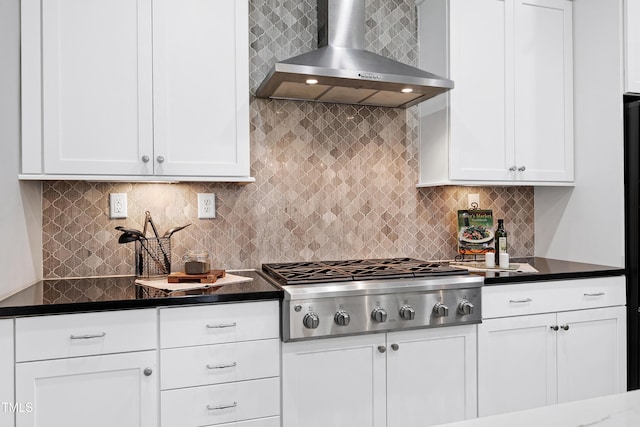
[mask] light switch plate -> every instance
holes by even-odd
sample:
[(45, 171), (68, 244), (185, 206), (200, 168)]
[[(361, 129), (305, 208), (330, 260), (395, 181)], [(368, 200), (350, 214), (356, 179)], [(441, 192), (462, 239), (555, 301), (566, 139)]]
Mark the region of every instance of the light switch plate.
[(215, 193), (198, 193), (198, 219), (212, 219), (216, 217), (215, 210)]
[(128, 210), (127, 201), (127, 193), (110, 193), (109, 215), (111, 219), (127, 218), (127, 208)]

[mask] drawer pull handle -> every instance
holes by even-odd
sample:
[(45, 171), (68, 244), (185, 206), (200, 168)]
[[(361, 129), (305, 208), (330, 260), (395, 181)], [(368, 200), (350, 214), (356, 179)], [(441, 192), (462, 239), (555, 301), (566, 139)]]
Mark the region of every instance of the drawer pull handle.
[(206, 327), (210, 329), (214, 329), (227, 328), (235, 327), (237, 326), (236, 322), (232, 322), (234, 323), (220, 324), (207, 324)]
[(216, 369), (220, 369), (236, 367), (238, 363), (234, 362), (230, 364), (226, 364), (214, 365), (208, 364), (207, 363), (206, 368), (211, 370)]
[(106, 332), (103, 332), (99, 334), (75, 335), (70, 335), (70, 339), (75, 340), (86, 339), (101, 338), (106, 336)]
[(605, 292), (599, 292), (595, 293), (584, 293), (584, 296), (587, 297), (593, 297), (604, 296), (605, 294)]
[(525, 298), (527, 299), (513, 300), (509, 300), (510, 303), (528, 303), (534, 301), (530, 298)]
[(551, 329), (555, 331), (558, 331), (559, 330), (559, 326), (557, 325), (554, 325), (550, 326)]
[(237, 402), (234, 401), (232, 404), (227, 404), (215, 406), (209, 405), (207, 405), (207, 410), (212, 411), (217, 410), (221, 410), (225, 409), (234, 408), (237, 406)]

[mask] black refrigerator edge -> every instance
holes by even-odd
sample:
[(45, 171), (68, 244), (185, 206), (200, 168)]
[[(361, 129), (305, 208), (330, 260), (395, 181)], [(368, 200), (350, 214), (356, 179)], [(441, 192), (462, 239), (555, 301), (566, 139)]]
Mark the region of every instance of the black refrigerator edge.
[(625, 94), (623, 98), (624, 106), (624, 174), (625, 196), (625, 261), (627, 288), (627, 388), (631, 390), (640, 388), (640, 323), (639, 315), (640, 303), (639, 280), (640, 258), (640, 95)]

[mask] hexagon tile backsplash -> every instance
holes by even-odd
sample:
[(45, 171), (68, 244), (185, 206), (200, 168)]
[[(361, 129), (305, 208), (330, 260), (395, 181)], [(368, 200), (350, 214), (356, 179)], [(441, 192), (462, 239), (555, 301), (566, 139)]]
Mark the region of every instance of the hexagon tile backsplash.
[[(257, 182), (244, 186), (216, 183), (140, 184), (125, 183), (45, 182), (43, 189), (43, 234), (44, 278), (134, 274), (132, 244), (118, 245), (115, 226), (123, 225), (141, 229), (145, 210), (150, 210), (161, 233), (171, 227), (188, 223), (193, 225), (175, 234), (172, 239), (173, 269), (182, 269), (181, 258), (188, 249), (207, 249), (212, 253), (214, 267), (227, 269), (259, 267), (261, 263), (310, 260), (408, 256), (426, 259), (445, 259), (455, 256), (456, 210), (466, 208), (468, 193), (479, 193), (482, 207), (493, 209), (495, 217), (505, 218), (512, 256), (531, 256), (534, 244), (533, 189), (529, 187), (466, 187), (416, 188), (418, 151), (415, 132), (406, 125), (408, 112), (404, 110), (258, 100), (252, 101), (252, 173)], [(197, 195), (200, 191), (216, 193), (217, 218), (208, 220), (197, 220)], [(112, 220), (108, 218), (109, 196), (111, 192), (128, 193), (128, 219)]]
[[(172, 237), (172, 269), (182, 270), (181, 257), (190, 249), (206, 249), (211, 252), (215, 269), (258, 268), (261, 263), (311, 260), (409, 256), (425, 259), (451, 259), (456, 253), (456, 211), (467, 206), (467, 193), (479, 193), (482, 207), (493, 209), (495, 217), (504, 218), (513, 256), (532, 256), (534, 248), (534, 200), (532, 187), (447, 187), (418, 189), (418, 126), (416, 106), (407, 110), (255, 99), (251, 99), (251, 173), (257, 182), (245, 186), (217, 183), (141, 184), (57, 181), (43, 183), (43, 253), (45, 278), (134, 275), (133, 244), (117, 244), (117, 224), (141, 229), (145, 210), (150, 211), (162, 234), (169, 227), (190, 223), (194, 224)], [(255, 89), (274, 61), (315, 48), (315, 0), (250, 0), (251, 88)], [(368, 49), (414, 65), (417, 61), (415, 8), (412, 0), (371, 0), (367, 2), (367, 35)], [(217, 219), (203, 220), (197, 219), (197, 195), (200, 191), (216, 193)], [(109, 196), (111, 192), (128, 193), (128, 219), (112, 220), (108, 217)]]

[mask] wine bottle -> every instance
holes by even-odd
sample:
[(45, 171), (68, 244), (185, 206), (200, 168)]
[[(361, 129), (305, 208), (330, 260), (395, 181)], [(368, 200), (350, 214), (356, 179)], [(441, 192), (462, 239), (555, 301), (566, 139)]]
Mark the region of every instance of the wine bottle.
[(507, 233), (504, 227), (504, 219), (498, 219), (498, 224), (497, 228), (494, 234), (496, 260), (497, 258), (498, 260), (501, 253), (507, 253)]

